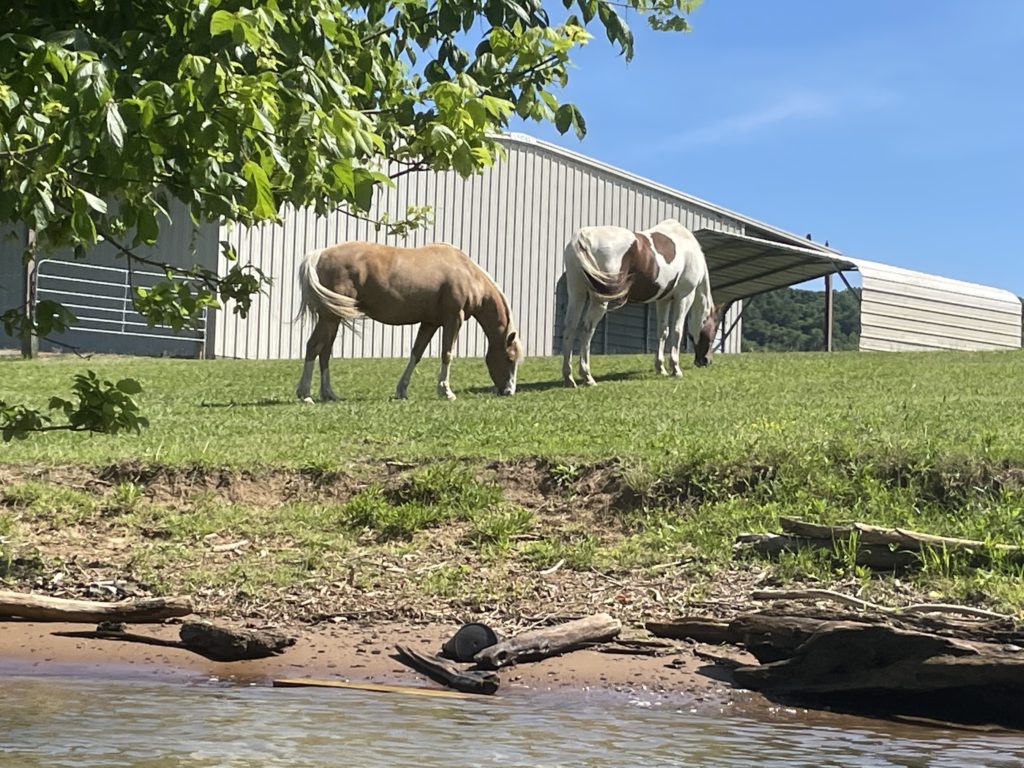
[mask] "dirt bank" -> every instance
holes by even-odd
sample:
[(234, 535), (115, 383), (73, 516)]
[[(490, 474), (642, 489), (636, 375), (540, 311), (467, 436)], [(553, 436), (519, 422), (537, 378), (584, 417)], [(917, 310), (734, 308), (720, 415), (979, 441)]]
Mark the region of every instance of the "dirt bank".
[[(0, 623), (0, 675), (68, 675), (109, 678), (218, 679), (240, 683), (269, 684), (273, 679), (303, 677), (430, 687), (439, 687), (392, 658), (395, 641), (434, 653), (457, 627), (434, 624), (341, 624), (303, 628), (296, 644), (281, 655), (267, 659), (226, 663), (212, 662), (190, 651), (118, 641), (63, 637), (52, 633), (90, 628), (80, 624), (9, 621)], [(608, 692), (650, 699), (663, 698), (697, 709), (729, 707), (731, 711), (762, 711), (770, 706), (759, 694), (734, 690), (719, 678), (726, 672), (697, 658), (690, 647), (682, 643), (676, 652), (657, 657), (583, 650), (535, 663), (526, 663), (498, 671), (502, 682), (498, 695), (505, 696), (551, 691)], [(132, 631), (170, 640), (178, 638), (176, 625), (133, 626)]]

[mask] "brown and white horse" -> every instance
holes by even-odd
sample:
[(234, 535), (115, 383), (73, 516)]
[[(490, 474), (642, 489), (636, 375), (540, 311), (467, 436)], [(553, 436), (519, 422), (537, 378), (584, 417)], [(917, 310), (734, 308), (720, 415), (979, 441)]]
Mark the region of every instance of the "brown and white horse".
[(580, 330), (579, 374), (585, 384), (595, 384), (590, 368), (590, 347), (595, 328), (611, 304), (613, 309), (627, 303), (654, 303), (657, 311), (658, 342), (654, 363), (655, 372), (665, 373), (663, 348), (667, 340), (672, 376), (681, 376), (679, 353), (684, 323), (695, 345), (695, 366), (711, 364), (713, 342), (717, 329), (717, 310), (712, 301), (709, 272), (702, 249), (693, 234), (675, 219), (668, 219), (640, 233), (616, 226), (582, 227), (570, 240), (564, 251), (568, 304), (563, 341), (563, 378), (566, 386), (576, 387), (571, 370), (571, 357), (574, 340)]
[(523, 354), (505, 296), (486, 272), (455, 247), (443, 243), (414, 248), (401, 248), (365, 242), (351, 242), (312, 252), (303, 259), (299, 270), (302, 310), (317, 320), (307, 344), (305, 363), (296, 391), (299, 398), (312, 403), (310, 389), (314, 360), (319, 356), (321, 400), (338, 400), (331, 387), (328, 366), (331, 349), (341, 323), (351, 327), (355, 320), (364, 316), (389, 325), (421, 324), (407, 366), (398, 383), (394, 397), (404, 400), (413, 371), (438, 328), (442, 330), (441, 366), (437, 389), (439, 395), (453, 401), (455, 397), (448, 382), (455, 341), (465, 319), (475, 317), (489, 340), (485, 361), (498, 395), (515, 394), (517, 368)]

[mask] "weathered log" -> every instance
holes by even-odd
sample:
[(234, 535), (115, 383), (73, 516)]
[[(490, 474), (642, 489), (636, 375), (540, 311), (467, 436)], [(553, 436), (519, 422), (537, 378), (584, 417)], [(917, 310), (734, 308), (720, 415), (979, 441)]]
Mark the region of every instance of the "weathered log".
[(187, 621), (182, 624), (179, 633), (182, 643), (190, 650), (216, 661), (230, 661), (263, 658), (282, 653), (285, 648), (295, 643), (295, 638), (270, 630), (237, 629), (220, 626), (204, 621)]
[(495, 693), (500, 685), (500, 678), (492, 671), (462, 670), (453, 663), (439, 657), (427, 655), (400, 644), (395, 644), (398, 660), (438, 683), (462, 692), (489, 695)]
[(542, 659), (576, 649), (586, 645), (608, 641), (618, 635), (621, 629), (621, 623), (606, 613), (601, 613), (553, 626), (522, 633), (481, 650), (473, 659), (480, 665), (486, 668), (497, 669), (512, 663)]
[(845, 622), (833, 622), (823, 626), (787, 659), (735, 670), (737, 682), (750, 688), (778, 693), (815, 693), (865, 691), (935, 691), (946, 689), (996, 687), (1003, 691), (1012, 690), (1024, 693), (1024, 652), (1003, 651), (999, 646), (972, 643), (881, 625)]
[(0, 591), (0, 617), (17, 618), (34, 621), (50, 621), (96, 623), (107, 619), (135, 623), (146, 623), (159, 622), (169, 618), (185, 616), (193, 612), (191, 601), (183, 597), (159, 597), (109, 602), (67, 599), (5, 591)]
[(816, 618), (762, 613), (741, 615), (730, 621), (730, 630), (740, 643), (763, 664), (788, 658), (819, 629), (829, 622)]
[(986, 552), (995, 551), (1014, 562), (1024, 561), (1024, 547), (1005, 544), (990, 544), (982, 541), (942, 536), (898, 528), (879, 526), (858, 522), (835, 526), (815, 524), (793, 518), (780, 517), (780, 526), (784, 532), (807, 538), (848, 540), (854, 533), (860, 543), (890, 546), (909, 551), (920, 552), (929, 548), (944, 549), (984, 557)]
[[(828, 537), (811, 538), (787, 534), (757, 533), (741, 533), (736, 538), (733, 550), (737, 552), (753, 551), (765, 557), (776, 558), (783, 553), (793, 553), (809, 550), (823, 550), (836, 553), (836, 540)], [(859, 543), (854, 553), (855, 564), (881, 571), (901, 571), (921, 566), (921, 562), (918, 553), (901, 550), (892, 551), (887, 545)]]
[(650, 621), (645, 623), (645, 629), (657, 637), (676, 639), (688, 639), (711, 644), (738, 643), (738, 637), (732, 629), (729, 621), (699, 617), (685, 617), (677, 620), (665, 622)]

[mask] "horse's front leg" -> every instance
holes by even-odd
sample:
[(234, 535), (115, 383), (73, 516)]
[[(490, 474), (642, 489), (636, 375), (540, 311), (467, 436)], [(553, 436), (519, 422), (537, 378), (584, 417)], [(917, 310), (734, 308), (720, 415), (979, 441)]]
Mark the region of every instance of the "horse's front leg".
[(306, 402), (313, 402), (310, 391), (314, 362), (319, 355), (320, 361), (321, 383), (321, 398), (326, 399), (338, 399), (331, 389), (327, 367), (331, 348), (338, 330), (338, 321), (327, 317), (320, 317), (317, 322), (307, 342), (305, 360), (302, 374), (296, 388), (297, 397)]
[(664, 367), (664, 348), (668, 339), (669, 333), (669, 326), (670, 308), (673, 300), (669, 298), (656, 302), (657, 335), (656, 340), (656, 348), (654, 360), (654, 370), (656, 374), (663, 375), (667, 375), (668, 371)]
[(409, 361), (396, 387), (395, 399), (406, 399), (408, 386), (415, 367), (420, 361), (426, 349), (437, 330), (438, 326), (421, 322), (412, 350)]
[(688, 296), (673, 300), (671, 312), (671, 332), (669, 338), (670, 372), (672, 376), (679, 377), (683, 376), (680, 364), (680, 348), (682, 343), (685, 321), (693, 301), (693, 293)]
[(586, 386), (592, 386), (597, 383), (591, 373), (590, 364), (591, 342), (597, 326), (607, 310), (607, 304), (599, 301), (592, 297), (584, 313), (580, 345), (579, 368), (580, 376)]
[(463, 313), (460, 309), (456, 315), (442, 326), (442, 339), (441, 362), (439, 377), (437, 388), (438, 395), (449, 400), (455, 400), (456, 396), (450, 386), (449, 381), (454, 345), (464, 320)]

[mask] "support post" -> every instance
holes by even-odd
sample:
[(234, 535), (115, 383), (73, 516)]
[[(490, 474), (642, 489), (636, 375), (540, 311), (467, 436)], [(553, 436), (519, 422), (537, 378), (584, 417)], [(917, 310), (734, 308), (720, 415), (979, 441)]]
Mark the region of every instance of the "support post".
[[(24, 315), (31, 323), (34, 318), (35, 288), (35, 232), (30, 228), (26, 228), (25, 253), (23, 259), (22, 302)], [(34, 358), (38, 356), (38, 336), (31, 330), (21, 341), (21, 352), (23, 358)]]
[(833, 350), (834, 298), (832, 283), (832, 274), (824, 275), (825, 288), (824, 295), (824, 345), (825, 351), (830, 352)]

